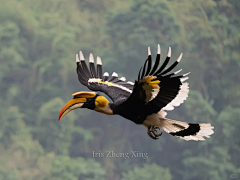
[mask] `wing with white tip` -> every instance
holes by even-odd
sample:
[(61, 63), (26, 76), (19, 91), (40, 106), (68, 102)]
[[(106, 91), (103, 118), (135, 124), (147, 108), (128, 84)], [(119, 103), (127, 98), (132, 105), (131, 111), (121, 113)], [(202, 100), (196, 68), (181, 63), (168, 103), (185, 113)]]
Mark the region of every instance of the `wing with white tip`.
[(168, 55), (160, 67), (160, 45), (158, 45), (158, 51), (155, 63), (152, 68), (152, 64), (151, 51), (149, 46), (148, 49), (148, 57), (143, 66), (140, 70), (138, 75), (138, 79), (135, 83), (133, 91), (131, 95), (123, 105), (129, 108), (128, 105), (129, 103), (132, 107), (134, 105), (136, 109), (140, 110), (144, 115), (148, 115), (159, 112), (161, 110), (173, 110), (175, 106), (179, 106), (188, 96), (189, 90), (188, 83), (183, 82), (189, 78), (186, 77), (189, 73), (182, 75), (177, 76), (176, 74), (180, 72), (181, 70), (171, 73), (170, 72), (177, 66), (180, 61), (182, 57), (182, 52), (178, 59), (171, 65), (167, 69), (166, 66), (168, 65), (171, 55), (171, 48), (169, 47)]
[(76, 54), (77, 72), (79, 81), (90, 89), (94, 91), (99, 91), (103, 92), (109, 96), (113, 101), (123, 100), (129, 97), (132, 92), (132, 90), (134, 85), (131, 81), (126, 82), (126, 78), (124, 77), (118, 78), (118, 74), (114, 72), (113, 73), (111, 77), (109, 77), (109, 73), (105, 72), (103, 75), (102, 66), (102, 62), (100, 57), (97, 57), (97, 66), (95, 70), (95, 67), (94, 58), (92, 53), (90, 54), (89, 59), (89, 68), (87, 65), (85, 61), (85, 59), (82, 52), (80, 50), (79, 54)]

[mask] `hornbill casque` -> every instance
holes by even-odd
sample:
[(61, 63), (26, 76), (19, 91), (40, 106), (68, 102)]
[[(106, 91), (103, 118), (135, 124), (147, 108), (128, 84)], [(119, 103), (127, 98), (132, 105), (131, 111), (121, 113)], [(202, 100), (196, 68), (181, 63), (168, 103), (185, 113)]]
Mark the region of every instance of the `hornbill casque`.
[(182, 52), (174, 63), (167, 68), (166, 67), (169, 62), (171, 55), (171, 48), (169, 47), (167, 56), (164, 62), (160, 65), (160, 59), (161, 51), (160, 46), (158, 43), (157, 56), (153, 66), (150, 47), (148, 47), (148, 57), (138, 74), (138, 78), (135, 83), (128, 81), (127, 82), (125, 77), (118, 78), (118, 74), (114, 72), (110, 78), (109, 73), (105, 72), (103, 75), (101, 57), (96, 57), (97, 64), (95, 69), (94, 58), (91, 52), (89, 58), (89, 68), (87, 65), (84, 57), (81, 51), (76, 55), (77, 71), (79, 81), (93, 91), (99, 91), (105, 93), (112, 100), (111, 104), (105, 97), (93, 92), (77, 92), (73, 94), (73, 98), (64, 106), (59, 115), (59, 120), (70, 111), (79, 108), (86, 108), (109, 115), (119, 115), (137, 124), (141, 124), (147, 128), (147, 134), (153, 139), (158, 139), (162, 133), (158, 133), (158, 130), (162, 130), (174, 136), (176, 136), (186, 140), (205, 140), (204, 137), (210, 137), (210, 135), (214, 133), (213, 128), (215, 128), (208, 123), (202, 123), (202, 124), (182, 122), (166, 118), (166, 110), (172, 110), (177, 106), (184, 102), (188, 96), (189, 90), (188, 82), (186, 82), (188, 73), (181, 75), (177, 75), (181, 70), (170, 73), (175, 68), (182, 58)]

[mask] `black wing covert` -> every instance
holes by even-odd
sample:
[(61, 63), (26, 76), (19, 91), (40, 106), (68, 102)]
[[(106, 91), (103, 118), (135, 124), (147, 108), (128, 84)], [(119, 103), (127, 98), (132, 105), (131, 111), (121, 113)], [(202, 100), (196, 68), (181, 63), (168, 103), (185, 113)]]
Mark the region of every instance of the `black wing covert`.
[(148, 57), (143, 66), (140, 70), (138, 75), (138, 79), (135, 83), (133, 91), (131, 95), (121, 106), (127, 107), (130, 105), (135, 107), (136, 113), (142, 112), (142, 115), (145, 116), (150, 115), (154, 113), (158, 113), (161, 110), (173, 110), (175, 106), (179, 106), (187, 98), (189, 90), (188, 83), (183, 82), (189, 78), (186, 77), (189, 73), (182, 75), (174, 76), (182, 70), (180, 70), (172, 73), (168, 73), (175, 68), (182, 58), (182, 53), (179, 57), (172, 65), (167, 68), (166, 67), (169, 62), (171, 55), (171, 48), (169, 47), (168, 55), (162, 65), (159, 68), (161, 49), (160, 51), (160, 46), (158, 43), (158, 48), (157, 55), (155, 63), (152, 68), (152, 64), (151, 51), (149, 46), (148, 49)]
[(103, 92), (111, 98), (114, 102), (118, 101), (122, 101), (126, 99), (131, 95), (134, 83), (130, 82), (130, 81), (126, 82), (126, 78), (124, 77), (118, 78), (118, 74), (114, 72), (110, 78), (109, 79), (109, 74), (106, 72), (103, 74), (101, 57), (100, 59), (99, 55), (97, 58), (97, 67), (95, 70), (94, 58), (91, 52), (89, 59), (89, 69), (85, 61), (85, 59), (81, 51), (80, 50), (79, 54), (80, 55), (76, 54), (77, 72), (79, 81), (84, 85), (88, 87), (90, 90)]

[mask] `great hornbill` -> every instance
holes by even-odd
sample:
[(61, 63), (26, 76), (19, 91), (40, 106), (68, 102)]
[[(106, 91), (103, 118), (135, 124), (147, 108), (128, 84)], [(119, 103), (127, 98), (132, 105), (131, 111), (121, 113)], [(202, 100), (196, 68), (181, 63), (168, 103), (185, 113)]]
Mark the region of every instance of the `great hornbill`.
[(141, 124), (147, 128), (147, 133), (152, 139), (157, 139), (162, 133), (158, 134), (157, 130), (162, 130), (174, 136), (176, 136), (186, 140), (205, 140), (204, 137), (208, 137), (214, 133), (213, 128), (215, 128), (208, 123), (204, 123), (200, 124), (183, 122), (167, 119), (165, 110), (173, 110), (175, 106), (179, 106), (187, 98), (189, 91), (188, 83), (183, 81), (188, 80), (188, 73), (181, 75), (177, 75), (182, 69), (172, 73), (168, 73), (175, 68), (182, 58), (182, 52), (178, 59), (170, 66), (166, 68), (171, 56), (171, 49), (170, 47), (166, 58), (162, 65), (159, 67), (161, 50), (158, 43), (157, 58), (152, 68), (151, 48), (148, 46), (148, 57), (143, 66), (140, 70), (138, 75), (138, 79), (133, 83), (129, 81), (127, 83), (125, 77), (118, 78), (118, 74), (114, 72), (109, 79), (109, 73), (102, 73), (102, 62), (100, 57), (97, 57), (97, 67), (95, 70), (94, 60), (92, 52), (89, 57), (89, 69), (86, 63), (84, 57), (81, 51), (76, 55), (77, 71), (79, 81), (93, 91), (100, 91), (108, 95), (113, 102), (111, 104), (105, 97), (93, 92), (78, 92), (73, 94), (73, 99), (71, 100), (64, 106), (59, 115), (59, 120), (69, 112), (77, 108), (86, 108), (109, 115), (117, 114), (132, 121), (137, 124)]

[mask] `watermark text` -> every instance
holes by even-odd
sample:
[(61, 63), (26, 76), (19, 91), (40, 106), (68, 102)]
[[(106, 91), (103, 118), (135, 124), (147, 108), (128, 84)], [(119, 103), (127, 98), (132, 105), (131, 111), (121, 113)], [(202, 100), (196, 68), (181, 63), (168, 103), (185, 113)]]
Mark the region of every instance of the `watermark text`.
[(104, 158), (102, 157), (111, 158), (122, 158), (126, 159), (133, 158), (140, 158), (147, 159), (148, 157), (148, 153), (140, 152), (138, 151), (124, 152), (107, 151), (101, 152), (103, 151), (93, 151), (92, 153), (92, 157), (97, 158)]

